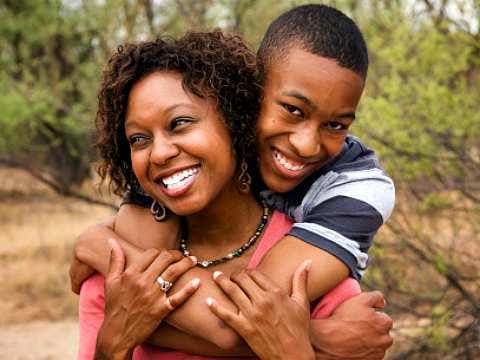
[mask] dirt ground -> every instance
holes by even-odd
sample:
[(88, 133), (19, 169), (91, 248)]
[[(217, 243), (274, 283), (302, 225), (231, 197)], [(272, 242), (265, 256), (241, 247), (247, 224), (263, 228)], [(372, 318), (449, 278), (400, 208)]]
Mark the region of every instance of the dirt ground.
[(58, 196), (27, 174), (19, 170), (0, 168), (0, 349), (0, 359), (16, 360), (25, 359), (75, 359), (77, 351), (78, 325), (76, 320), (78, 297), (70, 291), (68, 271), (74, 238), (85, 228), (111, 215), (112, 209), (99, 206), (95, 206), (79, 201)]
[(78, 339), (78, 327), (77, 320), (67, 320), (54, 322), (40, 321), (30, 322), (0, 327), (0, 360), (55, 360), (74, 359), (77, 353)]

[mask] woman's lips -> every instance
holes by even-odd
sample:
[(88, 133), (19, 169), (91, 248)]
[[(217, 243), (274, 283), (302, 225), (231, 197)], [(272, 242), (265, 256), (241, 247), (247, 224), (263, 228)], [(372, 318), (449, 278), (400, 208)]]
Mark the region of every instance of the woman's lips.
[(198, 176), (200, 170), (199, 166), (195, 166), (187, 169), (184, 169), (166, 177), (161, 178), (162, 190), (165, 194), (171, 197), (177, 197), (182, 195), (188, 191), (191, 187)]

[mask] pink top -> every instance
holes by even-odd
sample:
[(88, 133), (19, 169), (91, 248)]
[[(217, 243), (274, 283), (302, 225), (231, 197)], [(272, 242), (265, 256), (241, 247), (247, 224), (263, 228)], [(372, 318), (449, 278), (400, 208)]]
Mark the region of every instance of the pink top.
[[(97, 274), (85, 281), (81, 289), (79, 308), (79, 315), (80, 337), (78, 360), (93, 360), (95, 350), (97, 333), (103, 321), (104, 313), (104, 278)], [(248, 265), (249, 269), (256, 268), (267, 251), (288, 232), (292, 225), (292, 221), (282, 213), (275, 211), (265, 230), (265, 232)], [(346, 300), (361, 292), (358, 282), (351, 278), (347, 278), (324, 296), (311, 313), (311, 319), (327, 318), (335, 308)], [(160, 359), (174, 360), (219, 359), (221, 357), (214, 357), (198, 356), (147, 345), (142, 345), (135, 348), (133, 360)], [(238, 360), (252, 359), (252, 357), (225, 357), (225, 359)]]

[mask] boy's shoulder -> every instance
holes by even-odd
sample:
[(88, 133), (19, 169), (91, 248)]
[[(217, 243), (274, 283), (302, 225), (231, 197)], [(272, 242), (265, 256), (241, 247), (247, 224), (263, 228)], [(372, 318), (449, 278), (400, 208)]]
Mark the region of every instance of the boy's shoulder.
[(361, 198), (368, 197), (372, 190), (384, 187), (389, 191), (385, 191), (386, 196), (394, 191), (393, 181), (385, 174), (374, 151), (368, 147), (357, 138), (353, 136), (348, 136), (343, 147), (341, 152), (327, 164), (312, 174), (294, 189), (287, 193), (281, 194), (277, 194), (267, 191), (262, 194), (269, 204), (273, 204), (277, 208), (292, 216), (298, 211), (298, 207), (303, 203), (302, 209), (308, 202), (308, 207), (318, 203), (318, 199), (329, 197), (334, 195), (341, 196), (360, 192), (364, 194)]
[(383, 170), (374, 151), (362, 142), (356, 137), (350, 134), (346, 139), (341, 152), (327, 164), (311, 176), (315, 179), (329, 172), (333, 171), (339, 173), (349, 171), (358, 171), (374, 169), (375, 168)]

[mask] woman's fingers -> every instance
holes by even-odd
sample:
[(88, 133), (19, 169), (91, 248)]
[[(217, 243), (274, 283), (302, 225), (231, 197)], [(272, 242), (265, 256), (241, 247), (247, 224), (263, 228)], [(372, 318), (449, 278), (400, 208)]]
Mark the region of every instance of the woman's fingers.
[(125, 265), (125, 257), (122, 249), (118, 243), (115, 239), (107, 239), (111, 247), (110, 260), (109, 265), (109, 269), (107, 278), (111, 279), (118, 277), (123, 273)]
[[(249, 298), (253, 302), (260, 302), (266, 296), (265, 292), (261, 286), (254, 280), (253, 274), (257, 271), (253, 270), (253, 271), (244, 270), (239, 272), (232, 275), (231, 280), (237, 284), (241, 289)], [(271, 280), (268, 280), (269, 288), (275, 288)]]
[(128, 265), (125, 271), (127, 273), (133, 274), (140, 273), (144, 272), (160, 254), (160, 250), (154, 248), (150, 248), (141, 253), (140, 255), (135, 258), (135, 261)]
[(182, 304), (192, 295), (193, 295), (198, 288), (200, 284), (200, 279), (196, 278), (187, 283), (182, 289), (178, 291), (174, 294), (169, 296), (165, 299), (167, 308), (169, 312), (173, 310)]
[(241, 334), (241, 327), (240, 329), (242, 323), (239, 317), (239, 315), (229, 310), (222, 306), (216, 301), (212, 298), (206, 298), (206, 302), (212, 312), (229, 326), (234, 329)]
[(192, 256), (188, 257), (184, 257), (178, 251), (173, 252), (169, 251), (168, 254), (163, 254), (168, 252), (162, 252), (154, 261), (151, 265), (146, 272), (146, 274), (150, 281), (155, 281), (159, 275), (165, 280), (173, 283), (177, 278), (196, 265), (197, 259)]
[(230, 280), (223, 272), (219, 271), (215, 271), (213, 274), (213, 278), (217, 284), (234, 303), (239, 309), (244, 311), (251, 306), (251, 302), (247, 295), (242, 290), (238, 285)]
[(292, 288), (291, 299), (301, 306), (304, 306), (308, 308), (309, 301), (308, 298), (307, 290), (308, 274), (311, 267), (312, 261), (310, 260), (306, 260), (299, 265), (296, 270), (293, 276), (292, 281)]
[(252, 278), (260, 288), (267, 292), (274, 292), (278, 290), (279, 288), (270, 278), (261, 272), (256, 270), (251, 270), (249, 273)]

